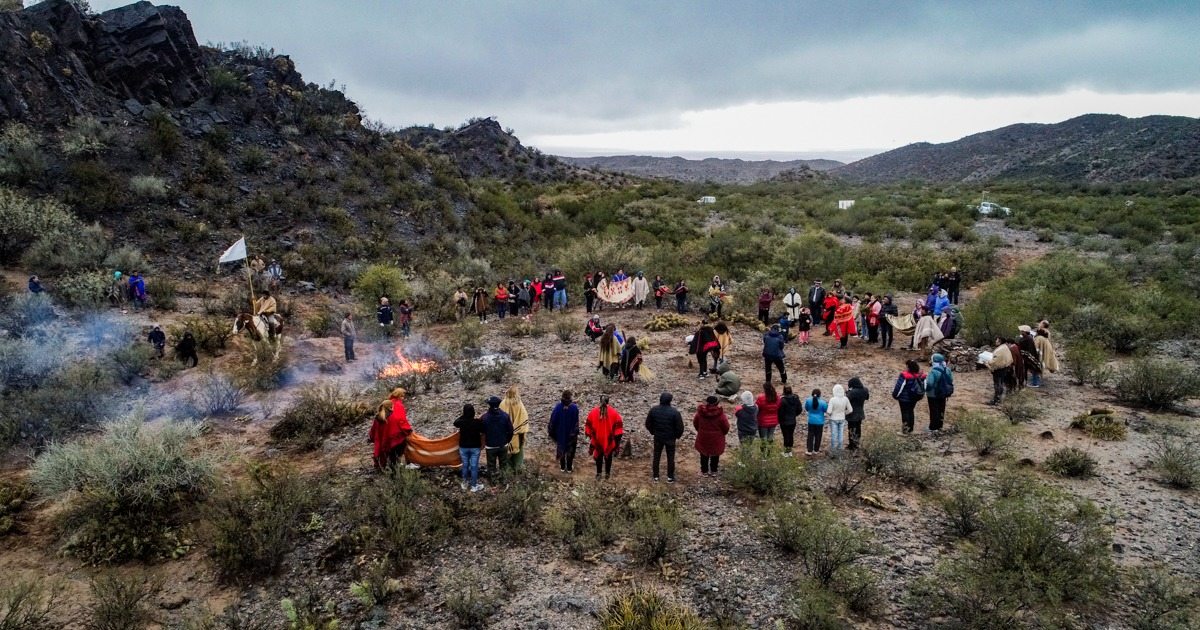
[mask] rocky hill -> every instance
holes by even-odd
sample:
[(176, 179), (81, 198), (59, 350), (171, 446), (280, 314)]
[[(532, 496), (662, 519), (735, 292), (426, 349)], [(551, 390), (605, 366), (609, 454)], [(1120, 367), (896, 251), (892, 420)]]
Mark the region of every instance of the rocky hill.
[(753, 161), (734, 159), (709, 158), (701, 160), (691, 160), (676, 156), (668, 158), (647, 156), (626, 155), (582, 158), (562, 157), (561, 161), (578, 166), (643, 177), (667, 178), (687, 182), (713, 182), (721, 184), (748, 184), (771, 179), (785, 172), (803, 169), (819, 172), (828, 171), (844, 165), (840, 162), (825, 159), (780, 161), (771, 160)]
[(396, 132), (378, 124), (364, 124), (358, 107), (334, 87), (306, 83), (289, 57), (258, 47), (209, 48), (198, 45), (189, 20), (180, 9), (143, 2), (93, 15), (69, 0), (52, 0), (0, 17), (0, 182), (36, 198), (60, 200), (84, 220), (99, 222), (116, 246), (131, 243), (155, 258), (178, 258), (180, 270), (210, 265), (215, 255), (243, 234), (262, 255), (286, 257), (303, 278), (342, 282), (357, 264), (394, 252), (398, 243), (449, 256), (441, 238), (452, 235), (457, 242), (484, 227), (471, 219), (477, 208), (468, 178), (544, 181), (595, 176), (527, 148), (492, 120), (477, 120), (450, 132), (423, 128)]
[(1200, 119), (1174, 116), (1152, 116), (1132, 119), (1116, 115), (1089, 114), (1055, 124), (1019, 124), (969, 136), (954, 142), (939, 144), (917, 143), (866, 158), (832, 170), (833, 174), (852, 181), (864, 183), (887, 183), (913, 179), (929, 181), (960, 182), (1046, 178), (1059, 181), (1117, 182), (1135, 180), (1155, 181), (1188, 178), (1200, 175)]

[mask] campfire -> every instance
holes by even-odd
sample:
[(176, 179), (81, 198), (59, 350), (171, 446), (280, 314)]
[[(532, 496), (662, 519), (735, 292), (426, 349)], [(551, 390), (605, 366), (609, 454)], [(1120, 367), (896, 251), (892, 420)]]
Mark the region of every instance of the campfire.
[(431, 373), (439, 369), (438, 363), (431, 359), (410, 360), (405, 357), (401, 349), (397, 348), (393, 359), (379, 371), (378, 378), (394, 378), (409, 374), (422, 375)]

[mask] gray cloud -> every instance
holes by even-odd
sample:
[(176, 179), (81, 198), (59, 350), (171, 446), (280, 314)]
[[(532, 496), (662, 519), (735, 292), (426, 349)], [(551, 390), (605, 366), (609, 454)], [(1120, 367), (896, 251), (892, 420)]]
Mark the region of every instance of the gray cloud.
[[(828, 100), (879, 94), (1000, 95), (1053, 93), (1076, 87), (1109, 92), (1194, 91), (1200, 89), (1199, 13), (1188, 2), (1038, 1), (751, 1), (736, 4), (709, 0), (687, 2), (583, 0), (565, 3), (534, 0), (490, 2), (391, 0), (177, 0), (192, 19), (200, 42), (250, 40), (292, 55), (308, 80), (324, 83), (334, 78), (373, 116), (392, 124), (455, 124), (473, 115), (495, 115), (524, 136), (672, 126), (679, 111), (783, 100)], [(123, 3), (111, 0), (91, 0), (98, 11)]]

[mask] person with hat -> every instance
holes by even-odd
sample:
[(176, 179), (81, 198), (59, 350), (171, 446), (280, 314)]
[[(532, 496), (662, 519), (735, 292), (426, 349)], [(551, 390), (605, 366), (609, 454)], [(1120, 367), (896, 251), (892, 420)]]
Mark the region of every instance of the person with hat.
[(660, 395), (659, 404), (651, 408), (648, 413), (644, 424), (646, 429), (653, 438), (653, 449), (652, 478), (654, 482), (659, 482), (660, 462), (662, 454), (666, 451), (667, 467), (667, 483), (675, 483), (675, 453), (676, 441), (684, 434), (684, 427), (682, 417), (678, 409), (672, 406), (673, 394), (664, 391)]
[(933, 353), (931, 360), (931, 368), (926, 378), (926, 393), (929, 410), (929, 424), (925, 430), (930, 431), (942, 431), (945, 415), (947, 399), (954, 394), (954, 381), (953, 374), (947, 366), (943, 355), (939, 353)]
[(605, 480), (610, 478), (613, 455), (619, 450), (623, 434), (623, 419), (616, 409), (609, 405), (609, 397), (601, 394), (598, 406), (592, 409), (587, 416), (585, 424), (585, 433), (589, 439), (589, 453), (596, 463), (596, 480), (600, 479), (602, 475)]
[(879, 308), (879, 317), (880, 349), (891, 349), (894, 338), (894, 328), (887, 316), (898, 317), (898, 310), (896, 305), (892, 301), (892, 296), (889, 294), (885, 294)]
[(1042, 371), (1036, 374), (1031, 386), (1034, 387), (1040, 387), (1043, 372), (1054, 373), (1058, 371), (1059, 366), (1053, 345), (1050, 339), (1048, 322), (1043, 321), (1035, 331), (1034, 342), (1041, 364)]
[(632, 282), (632, 287), (634, 295), (634, 302), (635, 308), (640, 309), (644, 308), (646, 300), (649, 294), (650, 286), (642, 271), (638, 271)]
[(503, 400), (495, 395), (487, 399), (488, 409), (481, 418), (484, 432), (486, 449), (486, 476), (494, 482), (506, 463), (509, 444), (513, 438), (515, 432), (510, 415), (499, 408)]
[(555, 268), (552, 278), (552, 285), (554, 290), (553, 303), (555, 310), (561, 310), (566, 309), (568, 304), (567, 280), (565, 275), (559, 270)]
[(112, 306), (116, 306), (123, 307), (128, 298), (128, 279), (119, 271), (115, 271), (109, 288), (106, 295)]
[(198, 366), (197, 344), (192, 332), (186, 331), (175, 347), (175, 355), (186, 367), (189, 360), (192, 362), (192, 367)]
[(801, 310), (804, 306), (803, 296), (799, 295), (793, 285), (784, 296), (782, 300), (785, 310), (785, 314), (793, 325), (799, 320)]
[(593, 277), (591, 273), (586, 273), (583, 282), (583, 292), (585, 299), (585, 308), (587, 313), (592, 313), (595, 303), (597, 295), (596, 291), (596, 287), (593, 281)]
[(758, 435), (758, 408), (755, 403), (755, 397), (748, 389), (740, 394), (741, 405), (735, 409), (736, 427), (740, 445), (744, 447), (750, 444)]
[(157, 358), (163, 358), (166, 340), (166, 336), (159, 324), (154, 324), (151, 331), (148, 336), (148, 341), (151, 343), (155, 350)]
[(814, 325), (820, 325), (823, 323), (821, 318), (826, 296), (826, 292), (822, 285), (822, 281), (818, 279), (813, 284), (808, 293), (808, 298), (809, 308), (812, 315)]
[(489, 310), (488, 297), (483, 287), (476, 287), (472, 300), (472, 312), (478, 316), (480, 323), (486, 323)]

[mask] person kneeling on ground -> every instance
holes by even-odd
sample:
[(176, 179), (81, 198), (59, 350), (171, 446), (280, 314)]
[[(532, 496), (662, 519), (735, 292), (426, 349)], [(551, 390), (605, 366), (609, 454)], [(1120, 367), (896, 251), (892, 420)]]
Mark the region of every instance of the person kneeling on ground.
[(715, 390), (718, 395), (729, 398), (734, 398), (740, 390), (741, 382), (739, 375), (732, 371), (730, 364), (727, 362), (719, 365), (717, 370), (718, 376), (718, 382)]
[(676, 440), (683, 436), (684, 428), (681, 413), (671, 405), (674, 396), (668, 392), (661, 392), (658, 406), (650, 408), (645, 421), (645, 428), (653, 437), (654, 452), (652, 470), (652, 477), (655, 482), (659, 482), (660, 461), (663, 451), (666, 450), (667, 462), (667, 483), (675, 483), (675, 454)]
[(597, 314), (591, 317), (585, 325), (585, 334), (589, 339), (590, 341), (594, 342), (603, 335), (603, 328), (600, 323), (600, 316)]

